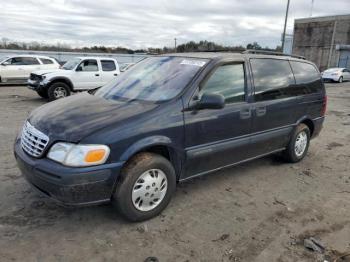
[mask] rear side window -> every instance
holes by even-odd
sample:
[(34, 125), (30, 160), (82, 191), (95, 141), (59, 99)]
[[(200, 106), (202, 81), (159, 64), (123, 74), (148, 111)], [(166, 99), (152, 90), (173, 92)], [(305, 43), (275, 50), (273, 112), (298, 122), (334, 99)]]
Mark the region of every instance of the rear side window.
[(295, 61), (290, 61), (291, 66), (296, 80), (296, 85), (297, 83), (296, 90), (297, 88), (299, 94), (307, 94), (319, 92), (322, 90), (322, 86), (320, 74), (314, 65), (308, 63)]
[(41, 60), (43, 64), (53, 64), (54, 62), (52, 60), (44, 58), (40, 58), (40, 60)]
[(26, 65), (36, 65), (40, 64), (38, 60), (36, 58), (32, 57), (23, 57), (22, 60), (25, 66)]
[(223, 95), (226, 103), (240, 102), (245, 100), (245, 85), (244, 68), (243, 64), (229, 64), (227, 65), (219, 66), (209, 78), (202, 86), (200, 94), (206, 93), (210, 93), (219, 94)]
[(295, 82), (291, 68), (287, 60), (271, 59), (250, 59), (252, 69), (255, 88), (255, 101), (261, 101), (279, 99), (294, 96), (292, 88)]
[(116, 66), (114, 61), (112, 60), (101, 60), (102, 70), (105, 71), (114, 71), (116, 70)]

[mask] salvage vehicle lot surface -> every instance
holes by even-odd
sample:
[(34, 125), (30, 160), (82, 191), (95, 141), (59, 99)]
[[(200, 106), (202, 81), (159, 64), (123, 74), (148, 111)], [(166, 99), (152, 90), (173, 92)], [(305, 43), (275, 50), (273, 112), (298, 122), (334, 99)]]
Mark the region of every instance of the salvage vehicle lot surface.
[[(142, 261), (151, 256), (156, 257), (161, 261), (325, 261), (332, 261), (350, 251), (350, 82), (339, 84), (326, 84), (329, 103), (324, 128), (319, 137), (311, 141), (308, 155), (302, 162), (295, 164), (286, 164), (277, 157), (271, 156), (195, 179), (179, 185), (175, 196), (169, 206), (159, 217), (142, 223), (128, 223), (119, 216), (110, 205), (82, 208), (63, 208), (34, 191), (23, 178), (18, 169), (13, 154), (12, 147), (15, 136), (30, 111), (46, 102), (24, 86), (0, 86), (0, 200), (0, 261)], [(303, 240), (312, 236), (319, 240), (326, 248), (324, 253), (320, 254), (307, 250), (303, 245)]]

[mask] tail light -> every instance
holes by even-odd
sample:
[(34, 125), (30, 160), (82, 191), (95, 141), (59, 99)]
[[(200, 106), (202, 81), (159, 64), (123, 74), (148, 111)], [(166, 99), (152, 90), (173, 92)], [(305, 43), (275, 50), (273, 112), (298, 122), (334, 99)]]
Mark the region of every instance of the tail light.
[(326, 96), (324, 96), (322, 107), (321, 114), (323, 117), (325, 115), (327, 107), (328, 97)]

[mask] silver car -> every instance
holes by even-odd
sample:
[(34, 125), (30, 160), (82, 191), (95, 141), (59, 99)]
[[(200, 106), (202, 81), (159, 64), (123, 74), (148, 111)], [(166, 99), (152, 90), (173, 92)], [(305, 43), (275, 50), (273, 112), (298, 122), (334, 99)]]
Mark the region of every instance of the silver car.
[(325, 81), (329, 81), (329, 80), (341, 83), (344, 81), (350, 81), (350, 70), (346, 68), (330, 68), (321, 73), (322, 77), (323, 80)]

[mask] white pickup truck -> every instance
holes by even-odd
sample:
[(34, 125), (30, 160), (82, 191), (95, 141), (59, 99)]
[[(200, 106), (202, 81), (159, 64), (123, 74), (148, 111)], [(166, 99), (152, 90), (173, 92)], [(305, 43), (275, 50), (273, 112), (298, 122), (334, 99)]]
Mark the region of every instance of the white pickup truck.
[(48, 98), (50, 101), (69, 96), (71, 92), (95, 89), (104, 85), (115, 78), (120, 72), (118, 63), (116, 59), (105, 57), (79, 57), (68, 61), (59, 70), (43, 70), (35, 71), (31, 73), (27, 83), (29, 88), (35, 90), (41, 97)]

